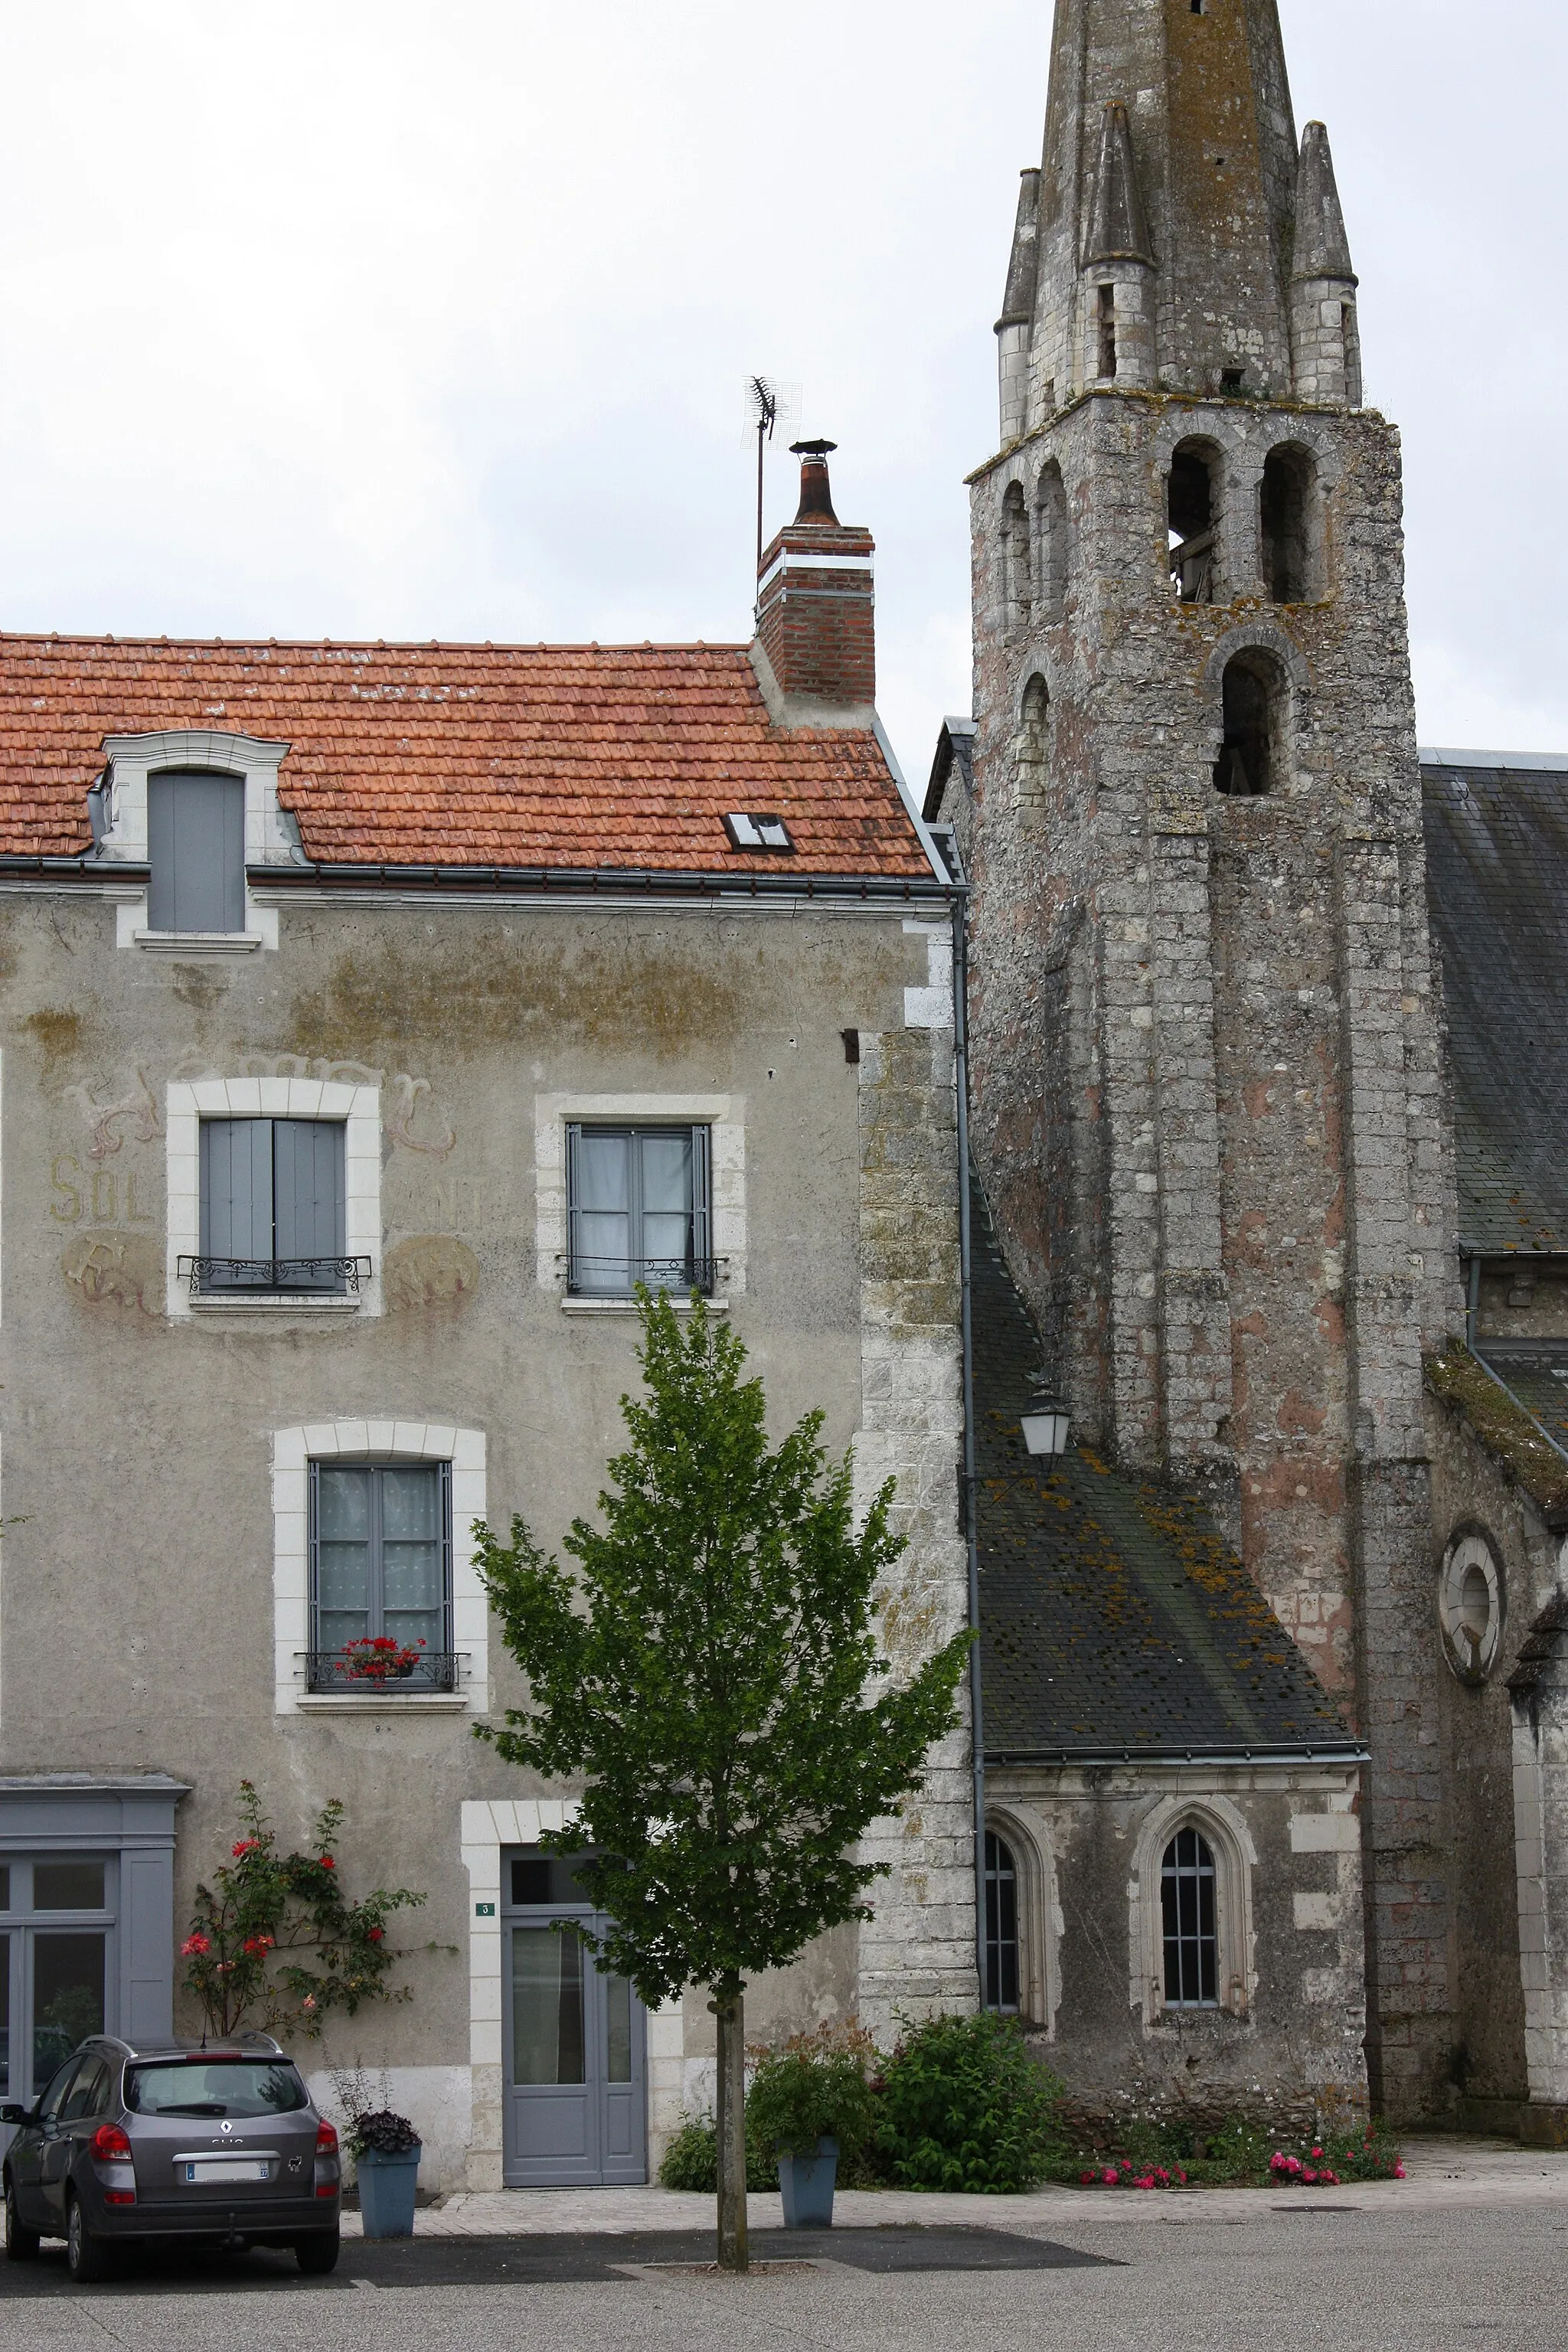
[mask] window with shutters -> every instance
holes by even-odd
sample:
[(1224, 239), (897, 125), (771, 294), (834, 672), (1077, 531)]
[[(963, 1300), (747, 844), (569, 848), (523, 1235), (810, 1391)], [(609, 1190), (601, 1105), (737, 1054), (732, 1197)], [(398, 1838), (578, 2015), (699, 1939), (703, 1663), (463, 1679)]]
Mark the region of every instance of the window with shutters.
[(241, 933), (246, 929), (245, 822), (246, 787), (243, 777), (194, 770), (163, 770), (147, 778), (149, 882), (148, 925), (152, 932), (216, 935)]
[(457, 1690), (458, 1661), (452, 1647), (451, 1464), (445, 1461), (352, 1461), (338, 1457), (309, 1463), (312, 1611), (307, 1687), (311, 1691), (381, 1696)]
[(357, 1287), (369, 1262), (345, 1254), (345, 1127), (341, 1119), (204, 1118), (200, 1126), (200, 1251), (191, 1268), (194, 1287), (204, 1294), (294, 1293), (343, 1294)]
[(655, 1290), (710, 1294), (714, 1286), (710, 1210), (710, 1129), (705, 1126), (658, 1127), (602, 1127), (574, 1123), (568, 1129), (569, 1291), (578, 1296), (625, 1297), (640, 1283)]

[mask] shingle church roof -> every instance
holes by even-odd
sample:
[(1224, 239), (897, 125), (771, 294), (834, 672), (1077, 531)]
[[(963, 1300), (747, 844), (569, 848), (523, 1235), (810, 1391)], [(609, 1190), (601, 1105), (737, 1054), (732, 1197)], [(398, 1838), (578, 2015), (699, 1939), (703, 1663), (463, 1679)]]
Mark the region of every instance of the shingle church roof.
[(1249, 1575), (1217, 1533), (1197, 1496), (1122, 1475), (1081, 1447), (1055, 1464), (1028, 1457), (1018, 1424), (1035, 1388), (1041, 1345), (1001, 1255), (983, 1197), (974, 1188), (973, 1303), (983, 1685), (986, 1756), (991, 1762), (1358, 1753), (1357, 1744)]
[(200, 729), (288, 741), (279, 797), (298, 820), (307, 858), (337, 865), (626, 868), (642, 872), (753, 874), (759, 861), (733, 849), (721, 822), (731, 811), (783, 814), (796, 853), (772, 864), (797, 875), (930, 878), (931, 870), (876, 734), (868, 728), (783, 730), (773, 726), (745, 646), (531, 646), (184, 642), (0, 635), (0, 855), (76, 856), (90, 846), (86, 792), (102, 770), (105, 737)]
[(1568, 1252), (1568, 948), (1564, 929), (1568, 891), (1568, 760), (1510, 759), (1504, 754), (1422, 753), (1428, 893), (1433, 937), (1439, 951), (1452, 1073), (1461, 1244), (1479, 1253)]

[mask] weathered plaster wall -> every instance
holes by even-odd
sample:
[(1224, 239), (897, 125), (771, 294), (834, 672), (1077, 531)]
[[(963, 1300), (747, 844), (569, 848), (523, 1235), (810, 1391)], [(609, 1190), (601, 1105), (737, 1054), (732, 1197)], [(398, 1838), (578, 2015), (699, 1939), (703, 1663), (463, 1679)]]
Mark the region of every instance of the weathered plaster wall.
[[(994, 1770), (988, 1777), (988, 1811), (996, 1810), (1028, 1882), (1025, 1909), (1053, 1944), (1038, 1977), (1051, 1986), (1049, 2014), (1033, 2015), (1046, 2062), (1065, 2078), (1074, 2105), (1094, 2115), (1151, 2108), (1217, 2125), (1232, 2113), (1277, 2119), (1290, 2111), (1310, 2120), (1364, 2102), (1362, 1890), (1354, 1769), (1149, 1766), (1068, 1770)], [(1221, 2009), (1210, 2011), (1165, 2010), (1158, 1990), (1159, 1864), (1171, 1835), (1191, 1820), (1209, 1840), (1220, 1870)]]
[[(276, 953), (179, 958), (115, 949), (115, 908), (95, 898), (0, 894), (5, 1246), (0, 1352), (8, 1526), (0, 1573), (0, 1756), (7, 1771), (163, 1768), (194, 1787), (179, 1815), (177, 1912), (231, 1837), (237, 1780), (247, 1773), (289, 1838), (334, 1794), (349, 1806), (342, 1861), (353, 1883), (409, 1884), (429, 1895), (407, 1931), (412, 2003), (335, 2026), (318, 2061), (428, 2072), (433, 2147), (458, 2135), (451, 2071), (469, 2066), (469, 1892), (458, 1836), (462, 1801), (545, 1795), (474, 1740), (467, 1713), (370, 1704), (279, 1715), (273, 1687), (272, 1432), (346, 1418), (441, 1424), (484, 1433), (490, 1518), (521, 1511), (549, 1545), (592, 1503), (621, 1432), (617, 1400), (636, 1381), (634, 1318), (623, 1312), (574, 1313), (540, 1276), (536, 1104), (541, 1096), (725, 1100), (740, 1127), (745, 1276), (727, 1308), (765, 1378), (777, 1430), (820, 1404), (835, 1451), (868, 1431), (868, 1459), (897, 1477), (912, 1541), (900, 1620), (911, 1641), (963, 1607), (956, 1526), (956, 1178), (948, 1034), (904, 1025), (934, 1018), (931, 936), (906, 929), (906, 910), (722, 912), (289, 901)], [(380, 1090), (383, 1314), (202, 1313), (174, 1326), (165, 1313), (166, 1090), (171, 1081), (250, 1075), (346, 1081)], [(752, 2031), (768, 2038), (855, 2004), (855, 1937), (839, 1934), (752, 2000)], [(916, 1191), (906, 1234), (865, 1172), (903, 1153)], [(900, 1936), (921, 1917), (920, 1832), (904, 1827)], [(518, 1696), (516, 1673), (490, 1638), (494, 1704)], [(846, 1062), (845, 1028), (877, 1042), (859, 1071)], [(955, 1831), (943, 1817), (931, 1864), (939, 1885)]]

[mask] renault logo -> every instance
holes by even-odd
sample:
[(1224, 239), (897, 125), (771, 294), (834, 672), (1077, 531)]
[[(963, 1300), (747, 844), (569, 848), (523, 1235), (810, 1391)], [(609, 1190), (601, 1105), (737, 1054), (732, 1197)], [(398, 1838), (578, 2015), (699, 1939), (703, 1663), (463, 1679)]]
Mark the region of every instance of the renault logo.
[(221, 2132), (226, 2135), (231, 2134), (233, 2129), (233, 2124), (226, 2119), (220, 2126)]

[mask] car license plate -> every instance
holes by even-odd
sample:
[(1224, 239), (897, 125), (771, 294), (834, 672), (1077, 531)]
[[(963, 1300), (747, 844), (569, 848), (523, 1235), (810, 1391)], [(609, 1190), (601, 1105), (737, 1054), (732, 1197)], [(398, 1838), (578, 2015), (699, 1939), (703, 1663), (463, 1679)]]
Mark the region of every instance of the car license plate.
[(249, 2182), (266, 2182), (270, 2177), (269, 2165), (264, 2160), (220, 2157), (213, 2158), (187, 2160), (182, 2166), (182, 2177), (188, 2184)]

